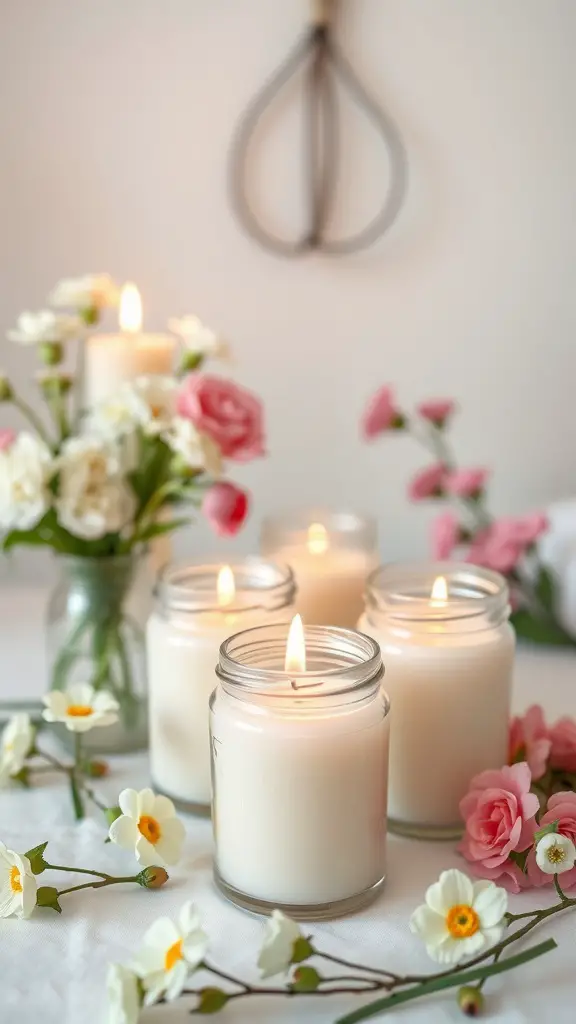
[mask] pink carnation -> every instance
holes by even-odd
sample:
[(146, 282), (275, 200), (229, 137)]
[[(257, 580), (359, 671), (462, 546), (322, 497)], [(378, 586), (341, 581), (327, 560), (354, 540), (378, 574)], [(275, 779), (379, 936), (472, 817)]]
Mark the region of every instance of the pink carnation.
[(431, 538), (432, 542), (432, 551), (433, 557), (437, 560), (443, 561), (450, 558), (460, 539), (460, 528), (457, 518), (450, 512), (446, 512), (435, 519), (432, 524)]
[(224, 456), (239, 462), (245, 462), (264, 454), (264, 436), (262, 404), (256, 396), (233, 382), (216, 377), (192, 372), (184, 381), (178, 393), (176, 402), (178, 415), (190, 420), (199, 431), (209, 436), (218, 446)]
[(491, 526), (477, 533), (468, 552), (467, 561), (496, 571), (505, 575), (514, 569), (524, 552), (524, 546), (503, 534), (500, 529), (500, 525), (497, 521)]
[[(540, 822), (540, 828), (558, 821), (557, 832), (568, 838), (576, 845), (576, 793), (569, 791), (553, 794), (548, 800), (547, 809)], [(527, 865), (528, 879), (532, 885), (541, 886), (552, 883), (552, 876), (541, 871), (536, 862), (535, 849), (528, 854)], [(576, 867), (561, 874), (561, 884), (564, 891), (576, 886)]]
[(446, 472), (443, 463), (438, 463), (432, 465), (421, 471), (410, 482), (408, 490), (409, 496), (412, 501), (418, 501), (432, 497), (436, 497), (442, 494)]
[(362, 417), (361, 426), (362, 435), (365, 440), (370, 440), (393, 427), (403, 419), (395, 404), (393, 389), (388, 386), (383, 386), (371, 398)]
[(463, 498), (473, 497), (482, 491), (489, 475), (489, 470), (482, 468), (464, 469), (456, 470), (448, 474), (446, 478), (446, 490), (451, 494)]
[(500, 539), (504, 542), (511, 542), (525, 548), (534, 543), (549, 527), (549, 520), (543, 513), (534, 513), (523, 517), (510, 517), (497, 520), (493, 525)]
[(417, 407), (417, 411), (421, 417), (441, 426), (454, 410), (455, 404), (453, 400), (449, 399), (441, 399), (439, 400), (430, 400), (420, 403)]
[(510, 857), (511, 853), (524, 851), (532, 845), (536, 826), (534, 818), (539, 809), (538, 797), (530, 792), (531, 774), (526, 762), (505, 767), (500, 770), (488, 770), (478, 775), (472, 780), (470, 790), (460, 803), (460, 812), (465, 824), (465, 835), (458, 849), (471, 865), (472, 872), (478, 877), (495, 880), (511, 891), (518, 891), (525, 883), (522, 874)]
[(550, 730), (551, 746), (550, 764), (553, 769), (569, 772), (576, 772), (576, 722), (565, 716), (555, 723)]
[(517, 761), (527, 761), (533, 780), (538, 780), (544, 775), (547, 769), (547, 761), (550, 754), (551, 746), (550, 732), (545, 721), (542, 706), (534, 705), (528, 709), (523, 717), (514, 717), (510, 725), (509, 744), (509, 759), (510, 763)]
[(0, 429), (0, 453), (9, 450), (14, 442), (17, 436), (15, 431), (9, 428)]

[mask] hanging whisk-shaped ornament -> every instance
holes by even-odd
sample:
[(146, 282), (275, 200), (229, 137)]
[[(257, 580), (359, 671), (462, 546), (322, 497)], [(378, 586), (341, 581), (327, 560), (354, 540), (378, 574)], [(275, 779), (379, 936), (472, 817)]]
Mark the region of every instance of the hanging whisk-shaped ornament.
[[(337, 0), (311, 0), (311, 21), (303, 36), (283, 63), (253, 100), (241, 119), (230, 153), (230, 188), (232, 204), (245, 230), (265, 249), (282, 256), (298, 256), (310, 251), (319, 251), (334, 255), (353, 253), (371, 245), (387, 231), (395, 220), (404, 200), (407, 183), (407, 158), (402, 140), (394, 121), (368, 94), (335, 40), (335, 17)], [(304, 167), (309, 224), (301, 237), (292, 241), (269, 232), (259, 219), (251, 202), (248, 178), (248, 159), (254, 134), (262, 117), (286, 84), (304, 69), (305, 130)], [(338, 81), (372, 123), (388, 151), (389, 171), (387, 185), (381, 206), (370, 222), (349, 237), (339, 239), (331, 238), (328, 227), (335, 200), (339, 171), (339, 145), (337, 87)]]

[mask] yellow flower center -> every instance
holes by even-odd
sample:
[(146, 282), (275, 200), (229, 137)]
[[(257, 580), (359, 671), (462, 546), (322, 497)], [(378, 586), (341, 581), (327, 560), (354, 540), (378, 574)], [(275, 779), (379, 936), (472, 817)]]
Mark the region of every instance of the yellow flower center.
[(554, 865), (562, 864), (566, 857), (566, 853), (564, 849), (558, 845), (553, 844), (546, 852), (549, 862)]
[(161, 829), (157, 820), (149, 816), (145, 815), (140, 817), (138, 824), (138, 828), (141, 834), (153, 845), (157, 844), (161, 837)]
[(153, 419), (157, 419), (160, 418), (163, 412), (163, 408), (161, 404), (150, 404), (150, 411)]
[(85, 717), (93, 713), (93, 708), (88, 705), (70, 705), (67, 709), (67, 715), (74, 717)]
[(184, 940), (180, 939), (168, 949), (165, 955), (165, 970), (168, 971), (172, 969), (177, 962), (183, 958), (182, 946)]
[(480, 924), (478, 915), (472, 907), (468, 905), (457, 905), (450, 908), (446, 917), (446, 923), (448, 930), (453, 938), (460, 939), (467, 938), (475, 934), (479, 929)]
[(10, 885), (13, 892), (22, 892), (21, 874), (17, 866), (12, 866), (10, 874)]

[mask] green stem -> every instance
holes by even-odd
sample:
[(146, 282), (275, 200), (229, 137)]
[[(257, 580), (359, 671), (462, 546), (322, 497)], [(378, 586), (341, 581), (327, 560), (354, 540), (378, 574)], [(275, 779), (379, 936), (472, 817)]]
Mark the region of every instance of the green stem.
[(52, 448), (53, 446), (49, 438), (42, 422), (33, 410), (30, 405), (17, 395), (13, 394), (11, 399), (12, 403), (22, 414), (28, 421), (41, 439), (48, 447)]
[(84, 791), (88, 797), (98, 808), (104, 812), (108, 811), (108, 805), (100, 801), (92, 788), (83, 783), (83, 787)]
[(554, 874), (554, 880), (553, 878), (556, 891), (562, 903), (569, 902), (568, 898), (561, 888), (558, 876), (558, 874)]
[(50, 766), (56, 770), (69, 775), (73, 769), (72, 766), (66, 766), (54, 756), (38, 748), (36, 746), (29, 756), (34, 757), (39, 757), (46, 761)]
[(45, 869), (63, 872), (77, 873), (84, 874), (96, 877), (102, 880), (106, 880), (112, 877), (106, 873), (88, 869), (49, 864), (45, 861)]
[(400, 981), (400, 976), (388, 971), (358, 964), (326, 953), (315, 948), (315, 955), (316, 955), (335, 964), (354, 970), (358, 970), (377, 975), (396, 982)]
[(99, 888), (121, 883), (138, 882), (138, 875), (134, 876), (116, 877), (107, 876), (100, 881), (91, 883), (89, 882), (74, 886), (58, 891), (58, 897), (73, 892), (89, 888)]
[(82, 753), (82, 739), (80, 733), (75, 733), (74, 740), (74, 765), (69, 774), (70, 789), (76, 821), (85, 818), (85, 810), (82, 798), (81, 786), (80, 777), (81, 779)]

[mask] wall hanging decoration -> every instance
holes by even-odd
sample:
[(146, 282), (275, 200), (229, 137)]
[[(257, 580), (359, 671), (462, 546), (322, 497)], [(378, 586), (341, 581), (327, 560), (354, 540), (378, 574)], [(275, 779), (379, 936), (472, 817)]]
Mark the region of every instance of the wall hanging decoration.
[[(232, 205), (243, 227), (262, 247), (277, 255), (297, 257), (311, 251), (318, 251), (333, 255), (346, 255), (366, 248), (382, 237), (395, 221), (403, 203), (407, 182), (407, 158), (400, 134), (390, 115), (371, 98), (335, 39), (335, 20), (337, 0), (312, 0), (310, 24), (289, 55), (252, 101), (242, 117), (233, 142), (230, 158), (230, 188)], [(309, 221), (302, 234), (294, 239), (281, 238), (262, 223), (254, 207), (250, 187), (250, 166), (253, 142), (262, 117), (300, 70), (304, 72), (304, 137), (303, 168)], [(346, 237), (332, 238), (329, 226), (334, 207), (339, 178), (340, 148), (337, 88), (339, 83), (371, 123), (387, 150), (389, 159), (388, 185), (380, 208), (370, 221)]]

